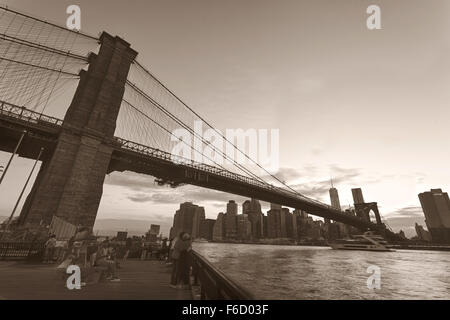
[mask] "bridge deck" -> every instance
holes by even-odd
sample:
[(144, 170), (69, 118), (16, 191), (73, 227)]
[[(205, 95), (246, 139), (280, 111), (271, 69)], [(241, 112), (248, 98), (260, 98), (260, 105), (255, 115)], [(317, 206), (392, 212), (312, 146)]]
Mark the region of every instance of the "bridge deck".
[[(216, 167), (173, 156), (168, 152), (115, 137), (109, 144), (114, 149), (107, 173), (114, 171), (131, 171), (151, 175), (167, 183), (175, 185), (189, 184), (260, 200), (302, 210), (314, 215), (351, 225), (362, 230), (379, 230), (388, 237), (395, 237), (395, 234), (386, 229), (384, 225), (376, 224), (353, 215), (349, 215), (326, 204), (294, 192), (265, 183), (258, 180)], [(53, 137), (53, 141), (56, 143), (59, 130), (63, 127), (63, 121), (55, 118), (40, 114), (28, 109), (0, 101), (0, 149), (11, 152), (18, 138), (14, 139), (8, 138), (7, 132), (14, 131), (16, 135), (24, 129), (28, 130), (27, 136), (46, 138)], [(37, 142), (31, 140), (28, 147), (22, 147), (18, 155), (25, 156), (21, 153), (34, 147), (34, 151), (30, 153), (36, 156), (40, 150), (41, 141)]]
[(62, 277), (62, 271), (58, 271), (55, 265), (31, 265), (14, 262), (0, 262), (0, 300), (10, 300), (19, 299), (24, 300), (33, 299), (82, 300), (86, 299), (91, 300), (99, 299), (118, 300), (136, 299), (141, 300), (190, 300), (192, 296), (190, 290), (178, 290), (169, 287), (170, 275), (171, 268), (158, 261), (145, 261), (129, 260), (122, 263), (122, 267), (119, 271), (121, 282), (105, 282), (89, 283), (80, 290), (68, 290)]

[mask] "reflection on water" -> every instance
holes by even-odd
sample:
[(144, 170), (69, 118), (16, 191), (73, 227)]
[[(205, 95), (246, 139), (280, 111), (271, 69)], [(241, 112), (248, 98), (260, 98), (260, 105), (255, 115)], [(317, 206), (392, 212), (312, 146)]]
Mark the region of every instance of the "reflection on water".
[[(194, 249), (205, 257), (232, 279), (261, 299), (450, 299), (450, 252), (401, 250), (393, 252), (380, 252), (333, 250), (326, 247), (314, 247), (204, 243), (194, 243)], [(367, 269), (371, 264), (381, 267), (381, 289), (372, 290), (367, 288), (367, 279), (371, 274), (367, 273)]]

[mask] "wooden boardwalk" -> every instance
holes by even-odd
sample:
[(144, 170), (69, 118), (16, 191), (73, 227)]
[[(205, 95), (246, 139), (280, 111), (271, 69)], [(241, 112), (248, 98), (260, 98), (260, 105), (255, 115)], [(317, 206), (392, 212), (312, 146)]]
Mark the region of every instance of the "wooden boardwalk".
[(70, 300), (90, 300), (94, 299), (119, 300), (135, 299), (140, 300), (191, 300), (192, 296), (190, 290), (179, 290), (169, 287), (171, 268), (160, 261), (147, 261), (129, 260), (121, 263), (122, 268), (118, 270), (121, 282), (106, 282), (89, 283), (80, 290), (68, 290), (62, 276), (62, 271), (56, 269), (56, 265), (32, 265), (15, 262), (0, 262), (0, 300), (27, 300), (31, 299)]

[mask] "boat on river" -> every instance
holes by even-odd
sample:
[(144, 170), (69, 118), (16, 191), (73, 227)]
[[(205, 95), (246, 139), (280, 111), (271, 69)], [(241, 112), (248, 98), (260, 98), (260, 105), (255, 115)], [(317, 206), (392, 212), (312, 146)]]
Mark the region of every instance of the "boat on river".
[(339, 239), (329, 243), (332, 248), (338, 250), (354, 250), (377, 251), (394, 251), (390, 247), (385, 239), (381, 236), (372, 231), (368, 231), (361, 235), (355, 235), (350, 239)]

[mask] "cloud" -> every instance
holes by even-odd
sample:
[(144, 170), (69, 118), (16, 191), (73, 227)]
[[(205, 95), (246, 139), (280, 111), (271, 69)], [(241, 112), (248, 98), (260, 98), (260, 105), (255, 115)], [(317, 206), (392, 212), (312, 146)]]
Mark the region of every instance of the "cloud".
[(425, 221), (425, 217), (421, 207), (415, 206), (408, 206), (406, 207), (400, 208), (392, 212), (386, 214), (386, 221), (389, 226), (395, 231), (403, 230), (408, 237), (416, 236), (415, 227), (415, 223), (418, 223), (426, 228)]
[(128, 199), (134, 202), (151, 202), (152, 200), (152, 195), (142, 194), (144, 193), (139, 193), (139, 194), (128, 196)]
[(122, 173), (114, 172), (106, 176), (105, 180), (105, 184), (108, 185), (124, 187), (134, 191), (141, 191), (151, 189), (157, 189), (157, 185), (154, 181), (154, 177), (147, 175), (139, 174), (132, 172), (127, 172)]
[[(305, 176), (305, 171), (307, 170), (302, 170), (291, 168), (282, 167), (278, 171), (275, 175), (278, 179), (287, 183), (301, 178)], [(272, 179), (272, 177), (268, 175), (266, 175), (261, 178), (265, 179)]]
[[(127, 199), (136, 203), (145, 203), (159, 205), (176, 205), (188, 201), (202, 205), (216, 208), (220, 211), (225, 211), (227, 201), (234, 200), (240, 204), (247, 198), (214, 190), (188, 185), (181, 186), (177, 188), (171, 188), (167, 186), (158, 186), (154, 181), (153, 177), (130, 172), (124, 173), (113, 173), (107, 177), (105, 184), (114, 186), (118, 186), (126, 189), (124, 193)], [(284, 181), (294, 189), (306, 196), (318, 199), (327, 199), (330, 186), (330, 179), (324, 177), (323, 171), (333, 172), (333, 184), (338, 185), (342, 184), (359, 186), (378, 179), (363, 175), (361, 170), (357, 168), (349, 168), (332, 165), (325, 169), (312, 165), (297, 168), (282, 167), (277, 175), (280, 180)], [(421, 206), (410, 205), (384, 214), (386, 222), (395, 231), (403, 230), (409, 238), (415, 235), (414, 224), (418, 223), (425, 226), (424, 217)]]
[[(107, 176), (105, 183), (106, 185), (117, 186), (127, 189), (126, 198), (132, 202), (141, 203), (166, 204), (178, 204), (188, 201), (199, 203), (204, 203), (206, 202), (219, 208), (224, 207), (227, 202), (232, 199), (240, 203), (244, 202), (247, 199), (244, 197), (209, 189), (188, 185), (181, 186), (176, 188), (171, 188), (167, 186), (158, 186), (154, 181), (154, 177), (130, 172), (123, 173), (113, 173)], [(321, 169), (313, 165), (308, 165), (299, 169), (287, 167), (280, 168), (277, 178), (289, 185), (294, 189), (307, 196), (318, 199), (322, 198), (328, 195), (328, 191), (330, 187), (330, 180), (327, 178), (318, 178)], [(343, 168), (332, 164), (329, 168), (333, 174), (333, 182), (336, 184), (344, 183), (348, 184), (360, 180), (361, 174), (359, 169), (351, 168)], [(266, 175), (265, 179), (279, 186)]]
[[(279, 172), (276, 176), (281, 180), (288, 184), (293, 189), (307, 196), (315, 198), (321, 198), (327, 195), (331, 186), (331, 178), (326, 178), (320, 177), (320, 168), (311, 165), (309, 166), (305, 166), (300, 169), (288, 168), (281, 168)], [(334, 165), (329, 165), (329, 171), (333, 173), (333, 183), (336, 185), (341, 184), (349, 184), (357, 182), (362, 184), (362, 175), (360, 169), (354, 168), (344, 168)]]
[(229, 200), (234, 200), (239, 203), (245, 201), (245, 197), (229, 194), (224, 192), (187, 185), (176, 188), (170, 188), (163, 186), (155, 188), (148, 192), (141, 191), (127, 195), (127, 199), (137, 203), (149, 202), (155, 204), (179, 204), (187, 201), (194, 202), (207, 202), (219, 207), (224, 207)]
[(411, 218), (424, 217), (423, 209), (419, 206), (408, 206), (395, 210), (395, 211), (388, 214), (390, 216), (394, 216), (398, 218)]

